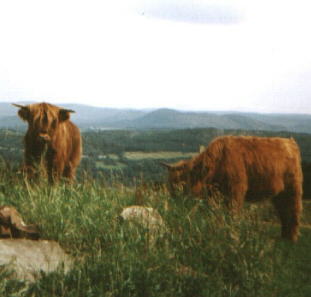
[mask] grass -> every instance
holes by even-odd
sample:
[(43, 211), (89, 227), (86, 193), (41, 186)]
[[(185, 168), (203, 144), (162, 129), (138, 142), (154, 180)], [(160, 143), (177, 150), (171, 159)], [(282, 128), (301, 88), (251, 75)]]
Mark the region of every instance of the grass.
[[(311, 230), (307, 227), (311, 222), (311, 213), (310, 204), (306, 202), (303, 223), (307, 226), (301, 229), (301, 237), (296, 245), (280, 240), (280, 227), (269, 204), (246, 205), (242, 215), (235, 217), (230, 216), (217, 197), (210, 203), (185, 197), (171, 199), (165, 187), (155, 190), (146, 187), (132, 188), (116, 183), (112, 187), (86, 177), (81, 183), (72, 186), (61, 184), (52, 188), (43, 182), (39, 185), (31, 186), (24, 183), (21, 178), (7, 172), (0, 177), (0, 204), (14, 205), (20, 212), (26, 222), (39, 224), (44, 239), (56, 240), (75, 260), (74, 268), (67, 275), (57, 272), (45, 276), (35, 283), (28, 285), (20, 281), (7, 280), (0, 271), (0, 296), (41, 296), (79, 296), (83, 297), (116, 296), (124, 297), (129, 296), (166, 296), (211, 296), (216, 297), (231, 296), (246, 297), (255, 296), (276, 297), (283, 296), (298, 297), (311, 295)], [(117, 218), (123, 208), (137, 203), (137, 192), (144, 205), (156, 208), (162, 216), (167, 226), (167, 232), (151, 246), (148, 238), (148, 231), (142, 227), (120, 224)]]
[(126, 159), (133, 160), (153, 159), (170, 159), (185, 158), (189, 158), (193, 157), (196, 153), (192, 153), (174, 152), (165, 151), (155, 152), (142, 152), (136, 151), (138, 152), (125, 152), (124, 156)]
[[(137, 151), (133, 152), (124, 152), (123, 158), (129, 161), (133, 161), (160, 160), (164, 160), (162, 159), (168, 160), (185, 159), (193, 157), (196, 153), (171, 152), (167, 151), (151, 152), (144, 152)], [(120, 156), (113, 154), (109, 154), (106, 156), (99, 156), (98, 160), (94, 163), (97, 169), (101, 169), (112, 170), (122, 172), (122, 169), (124, 169), (128, 166), (120, 160)]]
[(101, 161), (96, 161), (96, 168), (106, 169), (111, 170), (119, 170), (126, 167), (126, 165), (122, 163), (118, 162), (117, 161), (114, 165), (110, 164), (105, 164), (105, 162)]

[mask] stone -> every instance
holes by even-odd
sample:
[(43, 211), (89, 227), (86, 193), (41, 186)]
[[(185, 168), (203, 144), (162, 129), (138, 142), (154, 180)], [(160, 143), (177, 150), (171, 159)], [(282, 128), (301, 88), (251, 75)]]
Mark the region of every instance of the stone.
[(147, 229), (149, 234), (149, 247), (153, 247), (159, 238), (163, 237), (167, 230), (166, 226), (161, 216), (158, 211), (150, 207), (138, 206), (134, 205), (134, 206), (127, 207), (123, 209), (119, 217), (121, 221), (126, 222), (130, 225), (139, 225)]
[(13, 271), (11, 278), (33, 282), (41, 276), (42, 272), (47, 274), (55, 271), (61, 267), (65, 273), (69, 271), (72, 265), (72, 259), (65, 252), (56, 241), (40, 240), (37, 241), (25, 239), (0, 239), (0, 265), (9, 271)]
[(123, 209), (120, 215), (121, 219), (125, 221), (134, 221), (142, 225), (142, 226), (151, 230), (157, 230), (163, 228), (165, 224), (161, 216), (158, 212), (158, 211), (150, 207), (138, 206), (131, 206)]

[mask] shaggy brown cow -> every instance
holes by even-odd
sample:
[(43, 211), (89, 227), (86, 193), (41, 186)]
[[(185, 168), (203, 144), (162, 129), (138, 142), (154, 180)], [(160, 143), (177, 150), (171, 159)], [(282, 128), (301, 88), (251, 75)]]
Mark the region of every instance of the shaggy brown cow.
[(61, 108), (54, 105), (46, 103), (39, 103), (24, 106), (17, 104), (12, 105), (19, 107), (18, 115), (23, 120), (28, 122), (28, 129), (24, 139), (25, 143), (25, 166), (29, 177), (32, 176), (35, 169), (41, 164), (46, 171), (50, 182), (58, 181), (62, 176), (70, 181), (74, 179), (77, 166), (80, 162), (82, 149), (80, 130), (69, 120), (70, 114), (75, 111)]
[(181, 161), (175, 164), (166, 166), (169, 170), (169, 184), (171, 193), (175, 194), (177, 187), (196, 196), (201, 196), (208, 191), (209, 186), (216, 185), (226, 198), (230, 208), (237, 211), (242, 207), (244, 201), (257, 201), (265, 198), (271, 197), (280, 218), (282, 226), (282, 236), (292, 241), (296, 241), (298, 237), (299, 221), (302, 208), (302, 175), (300, 151), (294, 139), (278, 138), (266, 138), (247, 136), (225, 136), (214, 139), (203, 152), (188, 161)]

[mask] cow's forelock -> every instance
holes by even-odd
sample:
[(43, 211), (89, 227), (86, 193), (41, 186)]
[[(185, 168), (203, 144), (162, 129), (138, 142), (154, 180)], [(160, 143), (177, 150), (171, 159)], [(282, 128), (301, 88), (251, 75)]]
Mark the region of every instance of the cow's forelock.
[(42, 128), (45, 127), (49, 128), (51, 127), (53, 122), (58, 120), (58, 114), (53, 110), (45, 108), (46, 109), (41, 108), (43, 109), (35, 109), (32, 114), (33, 116), (33, 122), (38, 128)]
[(58, 123), (58, 108), (42, 103), (44, 104), (40, 104), (30, 105), (29, 109), (30, 111), (30, 116), (28, 121), (29, 123), (29, 129), (36, 135), (33, 135), (43, 141), (49, 141)]

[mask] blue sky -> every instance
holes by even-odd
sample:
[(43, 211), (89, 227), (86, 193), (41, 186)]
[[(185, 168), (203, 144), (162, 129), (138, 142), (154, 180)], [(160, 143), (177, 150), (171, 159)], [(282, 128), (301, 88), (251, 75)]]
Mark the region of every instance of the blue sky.
[(107, 107), (151, 108), (164, 107), (193, 110), (236, 110), (243, 111), (311, 113), (311, 46), (310, 37), (311, 19), (309, 15), (311, 4), (301, 0), (278, 1), (254, 0), (116, 0), (112, 1), (90, 0), (20, 0), (0, 1), (0, 101), (14, 102), (24, 100), (48, 101), (54, 103), (74, 102)]

